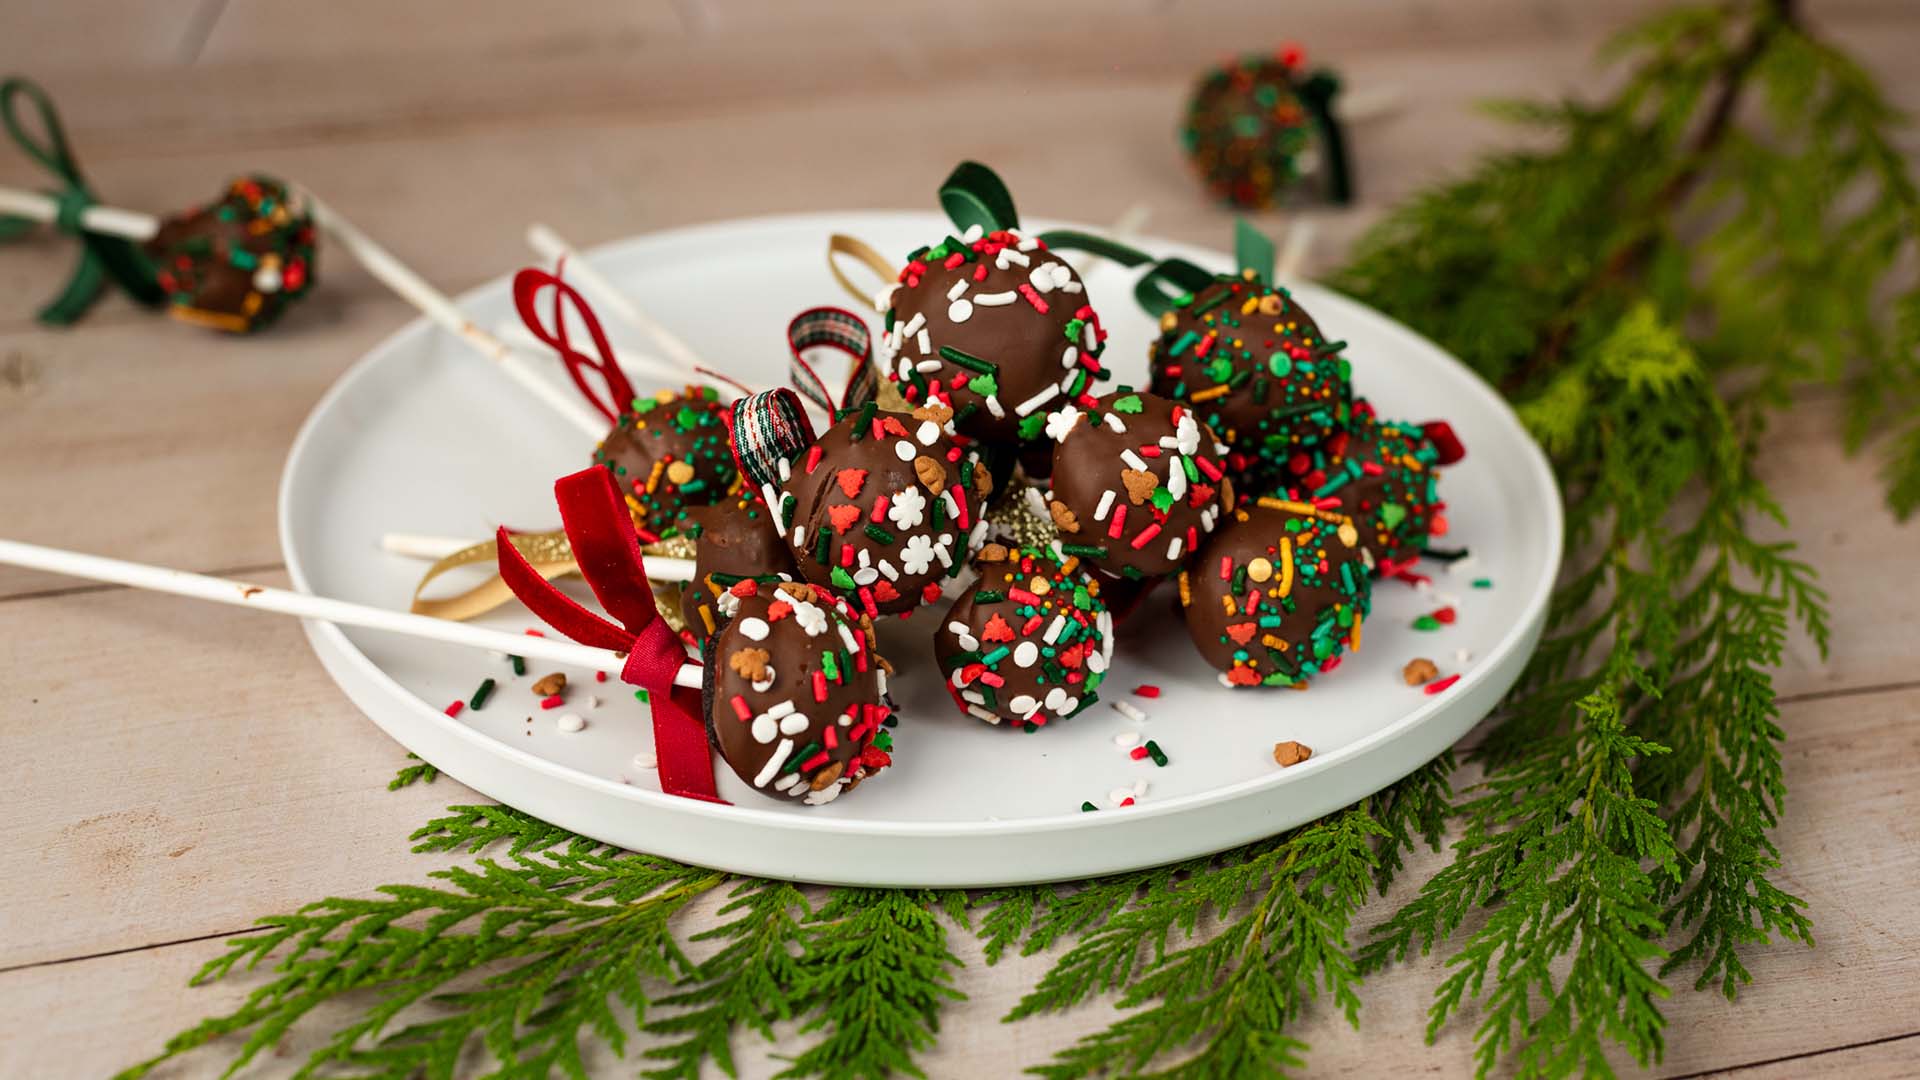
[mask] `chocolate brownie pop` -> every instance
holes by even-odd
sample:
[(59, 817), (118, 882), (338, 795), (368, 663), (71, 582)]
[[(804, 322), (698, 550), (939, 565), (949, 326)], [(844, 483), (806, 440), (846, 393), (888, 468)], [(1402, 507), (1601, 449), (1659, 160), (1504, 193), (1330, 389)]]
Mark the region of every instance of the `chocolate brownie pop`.
[(942, 580), (957, 575), (984, 535), (985, 523), (978, 510), (993, 487), (988, 470), (951, 430), (952, 412), (935, 403), (908, 414), (881, 412), (871, 403), (847, 414), (823, 434), (792, 465), (788, 477), (770, 499), (803, 578), (846, 596), (855, 609), (871, 615), (903, 613), (940, 597)]
[(307, 197), (282, 183), (259, 175), (235, 178), (221, 199), (165, 220), (143, 249), (153, 263), (156, 279), (170, 301), (170, 313), (179, 320), (231, 332), (249, 332), (274, 322), (291, 303), (305, 296), (314, 284), (315, 230)]
[(1106, 337), (1077, 273), (1036, 237), (1022, 235), (1012, 201), (998, 177), (983, 166), (968, 161), (955, 170), (941, 190), (958, 234), (912, 252), (905, 267), (877, 305), (885, 314), (879, 364), (909, 404), (938, 401), (954, 409), (957, 431), (982, 440), (1032, 442), (1040, 437), (1045, 410), (1079, 397), (1106, 374), (1099, 361)]
[(1190, 636), (1204, 659), (1221, 672), (1222, 681), (1229, 686), (1290, 686), (1336, 666), (1345, 649), (1359, 647), (1362, 621), (1370, 606), (1371, 586), (1355, 525), (1345, 515), (1300, 503), (1266, 499), (1235, 512), (1201, 547), (1190, 567), (1179, 575), (1180, 598)]
[(1047, 416), (1046, 433), (1055, 440), (1048, 508), (1059, 531), (1061, 554), (1079, 556), (1090, 565), (1112, 576), (1139, 579), (1162, 577), (1178, 569), (1233, 501), (1225, 466), (1227, 449), (1190, 408), (1154, 394), (1122, 389), (1090, 403), (1085, 410), (1069, 405)]
[(592, 461), (610, 468), (627, 502), (643, 541), (650, 543), (680, 533), (690, 507), (714, 503), (733, 491), (737, 472), (728, 443), (726, 408), (712, 388), (689, 386), (680, 392), (662, 391), (650, 396), (635, 397), (593, 454)]
[(1152, 392), (1187, 405), (1232, 448), (1227, 460), (1235, 476), (1246, 484), (1278, 477), (1295, 451), (1320, 444), (1346, 427), (1351, 401), (1351, 365), (1338, 354), (1344, 343), (1330, 343), (1287, 290), (1269, 285), (1251, 268), (1240, 275), (1218, 277), (1201, 289), (1177, 300), (1160, 317), (1161, 334), (1149, 352)]
[(1313, 452), (1296, 454), (1290, 462), (1284, 492), (1293, 498), (1333, 508), (1352, 516), (1370, 569), (1389, 574), (1417, 558), (1431, 535), (1443, 535), (1448, 528), (1438, 490), (1438, 469), (1459, 459), (1462, 452), (1450, 429), (1441, 424), (1423, 425), (1378, 419), (1369, 402), (1356, 401), (1349, 430), (1327, 441)]
[(988, 543), (973, 564), (979, 578), (949, 609), (935, 638), (935, 654), (957, 704), (965, 713), (992, 724), (1007, 723), (1014, 727), (1039, 726), (1074, 715), (1096, 700), (1095, 691), (1105, 675), (1112, 655), (1112, 618), (1100, 597), (1101, 584), (1081, 568), (1077, 557), (1058, 560), (1047, 551)]
[(762, 588), (750, 580), (737, 584), (738, 608), (734, 618), (715, 634), (709, 652), (703, 705), (710, 738), (724, 760), (741, 779), (765, 795), (823, 805), (890, 763), (891, 734), (883, 729), (891, 714), (887, 696), (887, 663), (877, 655), (870, 621), (860, 619), (826, 590), (797, 582)]
[(738, 582), (750, 580), (766, 586), (796, 577), (793, 557), (769, 512), (753, 495), (737, 495), (715, 504), (687, 508), (680, 532), (696, 542), (693, 577), (682, 592), (681, 609), (686, 626), (702, 643), (732, 615), (738, 605), (738, 595), (730, 591)]

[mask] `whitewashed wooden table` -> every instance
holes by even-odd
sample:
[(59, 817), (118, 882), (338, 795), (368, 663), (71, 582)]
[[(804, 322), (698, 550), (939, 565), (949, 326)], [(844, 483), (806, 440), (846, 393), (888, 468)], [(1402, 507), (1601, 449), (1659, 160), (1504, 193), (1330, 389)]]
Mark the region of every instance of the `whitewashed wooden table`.
[[(90, 178), (108, 199), (155, 210), (192, 204), (245, 168), (306, 181), (451, 292), (520, 264), (522, 226), (537, 216), (583, 243), (713, 218), (805, 209), (931, 205), (931, 187), (963, 155), (993, 162), (1031, 212), (1103, 221), (1145, 202), (1155, 234), (1219, 244), (1230, 219), (1201, 200), (1176, 155), (1173, 133), (1185, 85), (1202, 66), (1252, 43), (1296, 37), (1358, 84), (1395, 82), (1409, 106), (1357, 139), (1363, 206), (1324, 214), (1315, 264), (1329, 266), (1380, 208), (1508, 136), (1468, 107), (1484, 96), (1578, 92), (1602, 79), (1587, 63), (1595, 42), (1648, 7), (1638, 0), (1379, 0), (1357, 16), (1326, 4), (1216, 3), (981, 0), (967, 5), (799, 5), (767, 0), (517, 3), (236, 0), (31, 0), (0, 5), (0, 71), (34, 74), (58, 99)], [(442, 861), (408, 853), (405, 834), (443, 806), (472, 795), (451, 781), (385, 791), (404, 755), (335, 691), (292, 623), (0, 569), (0, 849), (9, 865), (0, 876), (0, 1077), (99, 1076), (154, 1052), (167, 1035), (242, 998), (246, 981), (187, 991), (186, 978), (256, 916), (424, 876)], [(1897, 526), (1882, 507), (1872, 459), (1841, 455), (1836, 397), (1814, 394), (1778, 424), (1760, 464), (1833, 598), (1836, 632), (1830, 661), (1798, 641), (1780, 672), (1791, 796), (1780, 832), (1784, 885), (1809, 900), (1820, 944), (1751, 953), (1755, 984), (1736, 1003), (1681, 988), (1669, 1005), (1668, 1076), (1920, 1073), (1920, 598), (1911, 561), (1920, 526)], [(79, 329), (54, 333), (31, 321), (73, 257), (63, 242), (0, 247), (0, 535), (280, 583), (274, 485), (294, 429), (332, 379), (411, 314), (351, 265), (328, 260), (318, 295), (267, 336), (236, 340), (195, 332), (110, 300)], [(1438, 964), (1409, 963), (1368, 982), (1360, 1034), (1323, 1009), (1303, 1028), (1319, 1075), (1459, 1074), (1470, 1067), (1470, 1016), (1423, 1044), (1424, 1013)], [(1046, 958), (983, 966), (973, 958), (927, 1071), (952, 1078), (1009, 1075), (1110, 1019), (1105, 1006), (1009, 1026), (998, 1021)], [(1906, 107), (1920, 106), (1920, 19), (1905, 0), (1815, 0), (1810, 18), (1858, 52)], [(278, 1076), (305, 1055), (298, 1037), (251, 1072)], [(0, 184), (39, 181), (18, 156), (0, 149)], [(743, 1045), (748, 1075), (769, 1071), (764, 1047)], [(201, 1076), (224, 1062), (202, 1055), (171, 1072)]]

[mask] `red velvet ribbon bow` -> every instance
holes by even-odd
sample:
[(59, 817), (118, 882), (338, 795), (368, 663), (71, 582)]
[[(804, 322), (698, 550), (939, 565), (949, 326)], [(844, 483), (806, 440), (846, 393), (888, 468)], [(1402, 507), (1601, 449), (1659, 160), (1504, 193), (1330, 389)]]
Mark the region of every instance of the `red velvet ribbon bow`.
[(562, 478), (554, 485), (561, 517), (577, 566), (599, 601), (617, 624), (585, 608), (542, 578), (512, 544), (504, 527), (497, 532), (497, 559), (501, 577), (515, 595), (547, 624), (576, 642), (627, 654), (621, 680), (646, 690), (652, 714), (660, 784), (669, 795), (719, 802), (699, 690), (676, 686), (676, 677), (687, 658), (677, 635), (660, 617), (647, 578), (639, 540), (626, 505), (607, 468), (596, 466)]
[[(557, 275), (538, 268), (525, 268), (515, 275), (513, 286), (514, 301), (522, 322), (529, 332), (556, 351), (566, 365), (569, 376), (588, 402), (613, 424), (631, 407), (636, 394), (616, 361), (612, 346), (592, 308), (579, 293)], [(574, 348), (568, 337), (565, 303), (571, 303), (584, 324), (600, 357), (596, 360)], [(540, 290), (548, 287), (554, 290), (551, 328), (543, 322), (536, 302)], [(603, 401), (584, 375), (589, 369), (599, 376), (612, 400)]]

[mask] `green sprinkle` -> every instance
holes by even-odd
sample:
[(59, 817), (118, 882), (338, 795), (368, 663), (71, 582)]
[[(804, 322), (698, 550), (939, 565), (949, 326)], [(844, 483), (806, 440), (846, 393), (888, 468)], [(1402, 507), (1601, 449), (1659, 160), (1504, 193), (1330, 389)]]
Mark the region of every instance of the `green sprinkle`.
[(808, 743), (793, 754), (781, 770), (782, 774), (796, 772), (801, 766), (803, 762), (821, 750), (821, 745), (817, 740)]
[(648, 691), (644, 689), (637, 689), (634, 694), (636, 700), (643, 704), (650, 704), (650, 697)]
[(1192, 306), (1191, 313), (1196, 315), (1201, 314), (1227, 301), (1230, 296), (1230, 290), (1222, 289), (1204, 301), (1200, 301)]
[(1489, 578), (1481, 577), (1473, 580), (1471, 584), (1473, 588), (1480, 589), (1491, 589), (1493, 584)]
[(835, 566), (830, 570), (830, 580), (835, 587), (844, 590), (851, 590), (856, 587), (852, 578), (843, 567)]
[(879, 543), (889, 545), (896, 543), (896, 539), (893, 533), (876, 524), (868, 523), (863, 530), (865, 535)]
[(1183, 333), (1169, 348), (1169, 355), (1179, 356), (1199, 337), (1196, 332), (1190, 330)]
[(1011, 649), (1002, 644), (990, 652), (982, 656), (981, 662), (990, 667), (1010, 654)]
[(1430, 615), (1421, 615), (1412, 622), (1412, 628), (1421, 631), (1434, 631), (1440, 629), (1442, 624)]
[(517, 655), (509, 655), (508, 659), (511, 663), (515, 676), (523, 676), (526, 674), (526, 663), (524, 657)]
[(1103, 545), (1062, 544), (1061, 549), (1063, 553), (1083, 558), (1096, 559), (1105, 559), (1108, 553), (1107, 547)]
[(985, 397), (997, 395), (999, 389), (997, 379), (994, 374), (989, 373), (976, 376), (967, 382), (967, 387), (975, 393)]
[(827, 678), (835, 682), (840, 681), (840, 675), (834, 651), (828, 650), (821, 653), (822, 669)]
[(1093, 812), (1097, 810), (1097, 806), (1092, 801), (1083, 801), (1080, 809), (1084, 812)]
[(1142, 411), (1143, 405), (1139, 396), (1131, 394), (1115, 400), (1112, 404), (1112, 410), (1119, 413), (1132, 414), (1138, 414)]
[(978, 374), (989, 375), (996, 374), (998, 369), (996, 365), (958, 349), (948, 346), (942, 346), (939, 350), (939, 354), (942, 358), (955, 365)]
[(1005, 595), (995, 590), (980, 590), (974, 593), (976, 604), (984, 604), (1001, 602), (1005, 599)]
[(1158, 746), (1156, 741), (1148, 740), (1145, 745), (1147, 752), (1156, 765), (1164, 768), (1168, 763), (1168, 757)]
[(469, 701), (469, 707), (474, 710), (482, 709), (496, 686), (494, 678), (485, 678), (472, 695)]
[(1048, 416), (1044, 413), (1037, 411), (1019, 420), (1018, 431), (1019, 437), (1024, 441), (1036, 440), (1043, 430)]

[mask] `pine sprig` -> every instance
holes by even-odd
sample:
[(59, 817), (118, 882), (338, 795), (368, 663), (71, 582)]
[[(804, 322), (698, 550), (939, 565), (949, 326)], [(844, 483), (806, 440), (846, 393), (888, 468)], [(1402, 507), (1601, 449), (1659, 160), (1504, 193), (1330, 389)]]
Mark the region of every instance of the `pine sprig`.
[(823, 1032), (821, 1039), (791, 1060), (781, 1077), (847, 1077), (880, 1078), (896, 1074), (924, 1075), (913, 1057), (934, 1045), (941, 1008), (966, 996), (952, 987), (953, 975), (962, 965), (948, 942), (948, 922), (968, 928), (968, 898), (963, 892), (843, 888), (834, 890), (805, 924), (804, 948), (790, 995), (815, 1013), (802, 1027), (803, 1033)]
[(439, 776), (439, 770), (431, 764), (419, 758), (416, 754), (408, 753), (407, 758), (414, 763), (402, 767), (388, 785), (388, 791), (398, 790), (418, 782), (432, 783)]
[(1058, 1080), (1162, 1066), (1169, 1076), (1265, 1076), (1303, 1065), (1306, 1048), (1288, 1029), (1323, 991), (1349, 1022), (1357, 1022), (1359, 974), (1347, 943), (1350, 920), (1376, 889), (1389, 883), (1405, 852), (1424, 839), (1435, 844), (1446, 805), (1451, 757), (1445, 756), (1359, 805), (1274, 838), (1208, 858), (1089, 882), (1083, 887), (1007, 890), (983, 923), (991, 956), (1021, 939), (1023, 953), (1037, 954), (1072, 934), (1078, 938), (1009, 1014), (1009, 1020), (1070, 1008), (1095, 995), (1117, 991), (1126, 1016), (1029, 1071)]
[(803, 1010), (795, 993), (803, 972), (799, 956), (806, 918), (812, 913), (805, 894), (791, 883), (750, 879), (740, 882), (717, 915), (727, 921), (691, 937), (690, 942), (725, 941), (721, 950), (685, 975), (674, 992), (654, 1000), (655, 1018), (648, 1023), (647, 1031), (674, 1040), (645, 1050), (645, 1057), (665, 1063), (645, 1071), (647, 1077), (695, 1079), (708, 1059), (730, 1076), (737, 1075), (730, 1041), (736, 1030), (748, 1028), (771, 1042), (774, 1022), (793, 1018)]

